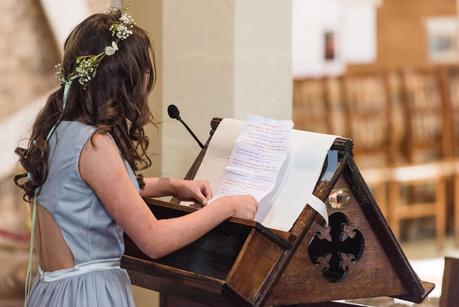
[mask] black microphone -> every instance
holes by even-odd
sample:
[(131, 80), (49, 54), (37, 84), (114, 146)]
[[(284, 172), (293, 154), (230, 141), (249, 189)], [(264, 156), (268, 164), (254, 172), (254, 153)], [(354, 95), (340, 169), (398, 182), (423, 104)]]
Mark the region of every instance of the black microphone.
[(188, 131), (192, 136), (196, 142), (197, 142), (201, 149), (205, 147), (204, 146), (202, 142), (200, 142), (200, 141), (193, 132), (188, 126), (181, 118), (179, 109), (173, 104), (171, 104), (170, 106), (169, 104), (167, 111), (170, 118), (175, 119), (181, 122), (183, 125)]

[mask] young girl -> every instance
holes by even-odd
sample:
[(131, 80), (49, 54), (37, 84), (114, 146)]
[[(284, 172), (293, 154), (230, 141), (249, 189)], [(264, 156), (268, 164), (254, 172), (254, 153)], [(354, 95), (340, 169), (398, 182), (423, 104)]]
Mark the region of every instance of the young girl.
[(60, 71), (61, 87), (51, 95), (35, 122), (27, 149), (17, 148), (21, 163), (28, 173), (16, 176), (15, 181), (25, 192), (25, 197), (32, 205), (32, 233), (31, 246), (34, 242), (39, 262), (38, 273), (26, 297), (27, 306), (133, 306), (129, 277), (124, 269), (120, 269), (120, 258), (124, 253), (123, 231), (127, 233), (145, 254), (153, 258), (159, 258), (192, 242), (223, 221), (233, 216), (253, 220), (258, 204), (251, 196), (225, 196), (195, 212), (179, 218), (157, 220), (146, 205), (142, 197), (153, 197), (170, 195), (204, 204), (213, 196), (207, 181), (189, 181), (174, 179), (136, 177), (135, 172), (152, 164), (146, 153), (149, 142), (142, 127), (153, 120), (146, 100), (156, 78), (149, 38), (144, 30), (136, 26), (128, 15), (113, 8), (109, 13), (92, 15), (76, 27), (66, 40), (64, 58)]

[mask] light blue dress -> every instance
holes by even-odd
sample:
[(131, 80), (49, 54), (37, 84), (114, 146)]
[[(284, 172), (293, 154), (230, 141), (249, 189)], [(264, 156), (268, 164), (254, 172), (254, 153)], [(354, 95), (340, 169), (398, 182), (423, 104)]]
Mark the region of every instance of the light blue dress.
[[(120, 259), (124, 252), (123, 230), (111, 217), (92, 189), (81, 179), (78, 169), (78, 162), (82, 148), (96, 129), (90, 126), (74, 121), (62, 121), (57, 127), (49, 142), (50, 152), (48, 159), (49, 170), (47, 178), (36, 200), (51, 213), (60, 229), (63, 236), (74, 257), (75, 267), (51, 272), (43, 272), (39, 267), (39, 272), (33, 282), (28, 301), (28, 306), (64, 307), (75, 306), (99, 306), (103, 307), (114, 306), (134, 306), (131, 290), (131, 283), (127, 272), (119, 267)], [(132, 170), (127, 161), (123, 158), (127, 170), (133, 184), (138, 191), (139, 186)]]

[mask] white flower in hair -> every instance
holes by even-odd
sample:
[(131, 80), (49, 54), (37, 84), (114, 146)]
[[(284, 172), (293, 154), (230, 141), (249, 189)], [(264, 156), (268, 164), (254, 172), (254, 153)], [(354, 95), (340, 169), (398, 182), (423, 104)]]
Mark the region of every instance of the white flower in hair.
[(123, 13), (119, 19), (119, 21), (120, 21), (124, 24), (129, 25), (134, 24), (134, 19), (132, 17), (125, 13)]
[(112, 41), (112, 45), (110, 46), (105, 47), (105, 54), (109, 56), (113, 55), (118, 50), (118, 46), (116, 42), (114, 41)]
[[(134, 21), (132, 17), (123, 12), (119, 18), (113, 21), (109, 29), (111, 32), (113, 39), (111, 45), (105, 47), (102, 53), (90, 55), (85, 55), (77, 57), (75, 70), (68, 74), (67, 78), (64, 77), (64, 72), (62, 67), (60, 64), (56, 66), (56, 75), (61, 83), (65, 83), (78, 78), (81, 85), (85, 88), (88, 82), (95, 77), (97, 69), (100, 63), (105, 56), (113, 56), (119, 49), (118, 44), (120, 40), (124, 40), (133, 34)], [(120, 10), (113, 6), (107, 13), (109, 15), (116, 16)]]

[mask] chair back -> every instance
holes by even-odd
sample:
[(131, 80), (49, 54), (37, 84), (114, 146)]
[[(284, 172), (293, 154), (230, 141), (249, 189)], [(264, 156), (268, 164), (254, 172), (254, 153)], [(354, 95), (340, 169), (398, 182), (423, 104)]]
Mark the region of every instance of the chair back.
[(444, 66), (439, 68), (439, 72), (441, 80), (443, 97), (446, 104), (446, 110), (445, 125), (447, 125), (447, 129), (444, 136), (448, 141), (448, 147), (447, 156), (458, 158), (459, 156), (459, 66)]
[(406, 70), (402, 72), (402, 92), (403, 96), (402, 101), (406, 130), (403, 149), (408, 162), (420, 162), (437, 161), (443, 159), (448, 151), (448, 141), (443, 134), (448, 128), (446, 123), (447, 105), (442, 93), (438, 71), (431, 69), (425, 70)]
[(295, 125), (295, 129), (311, 131), (323, 133), (328, 133), (332, 132), (331, 121), (329, 114), (330, 109), (329, 104), (328, 94), (326, 86), (326, 80), (322, 78), (310, 78), (306, 79), (296, 79), (293, 83), (293, 120)]
[(392, 158), (391, 149), (392, 113), (392, 107), (388, 81), (385, 74), (381, 73), (368, 74), (350, 75), (345, 75), (342, 79), (342, 99), (344, 103), (349, 135), (354, 141), (354, 153), (356, 158), (360, 163), (364, 162), (370, 166), (383, 166), (391, 163)]

